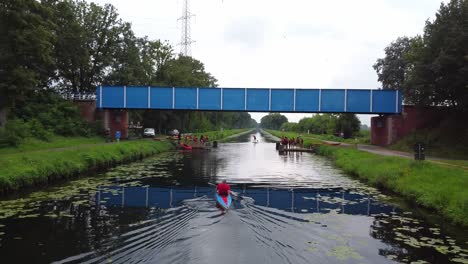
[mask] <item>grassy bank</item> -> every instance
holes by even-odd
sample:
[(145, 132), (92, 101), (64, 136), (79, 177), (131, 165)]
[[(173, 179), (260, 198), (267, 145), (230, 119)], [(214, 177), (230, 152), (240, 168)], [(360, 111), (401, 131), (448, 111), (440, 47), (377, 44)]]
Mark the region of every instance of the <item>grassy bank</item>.
[(304, 147), (307, 148), (311, 145), (314, 144), (321, 144), (322, 142), (318, 139), (316, 138), (312, 135), (305, 134), (301, 134), (296, 132), (285, 132), (274, 130), (263, 130), (265, 131), (279, 138), (280, 138), (283, 136), (285, 136), (289, 138), (297, 138), (300, 134), (304, 141)]
[(391, 149), (409, 152), (413, 152), (413, 147), (416, 142), (423, 142), (426, 146), (426, 155), (436, 157), (447, 159), (462, 160), (468, 160), (468, 139), (466, 135), (459, 135), (464, 132), (456, 131), (456, 134), (449, 129), (428, 129), (418, 131), (404, 137), (394, 144), (390, 146)]
[(82, 147), (54, 148), (44, 149), (40, 151), (36, 148), (37, 151), (21, 152), (0, 155), (0, 194), (4, 194), (18, 190), (22, 188), (50, 183), (56, 180), (68, 178), (85, 172), (109, 167), (122, 162), (130, 161), (165, 151), (169, 150), (174, 146), (168, 141), (159, 142), (148, 140), (137, 140), (118, 143), (114, 143), (87, 145)]
[(44, 141), (34, 138), (30, 138), (24, 139), (22, 143), (17, 147), (12, 147), (0, 148), (0, 155), (5, 154), (10, 154), (22, 152), (38, 151), (47, 149), (60, 148), (64, 148), (73, 146), (77, 146), (91, 144), (96, 144), (106, 142), (102, 137), (70, 137), (54, 136), (48, 141)]
[(468, 226), (468, 171), (457, 168), (449, 168), (426, 162), (418, 162), (408, 159), (396, 157), (386, 157), (364, 152), (349, 148), (342, 148), (326, 146), (322, 146), (318, 148), (318, 153), (332, 158), (338, 166), (348, 173), (366, 181), (373, 185), (393, 191), (414, 202), (425, 207), (435, 209), (449, 219), (456, 223)]
[[(468, 226), (468, 171), (460, 168), (455, 168), (443, 166), (427, 162), (417, 162), (406, 158), (382, 156), (357, 150), (352, 148), (344, 148), (328, 146), (320, 146), (317, 150), (319, 154), (332, 158), (338, 167), (342, 169), (347, 173), (378, 187), (397, 193), (406, 199), (424, 207), (435, 209), (448, 219), (455, 223)], [(279, 137), (283, 135), (297, 137), (297, 133), (286, 133), (278, 131), (267, 131)], [(318, 143), (304, 135), (304, 141), (305, 145)]]

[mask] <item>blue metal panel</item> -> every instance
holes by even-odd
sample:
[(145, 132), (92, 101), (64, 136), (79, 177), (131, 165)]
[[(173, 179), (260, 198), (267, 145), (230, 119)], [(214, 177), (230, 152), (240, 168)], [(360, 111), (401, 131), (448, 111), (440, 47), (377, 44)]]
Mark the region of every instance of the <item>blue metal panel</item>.
[(96, 106), (97, 108), (101, 108), (102, 106), (100, 104), (100, 100), (101, 96), (100, 95), (101, 91), (101, 87), (99, 85), (96, 90)]
[(175, 109), (185, 109), (183, 110), (190, 109), (196, 109), (197, 101), (197, 93), (196, 88), (176, 88), (175, 91)]
[(307, 89), (297, 89), (296, 92), (296, 112), (318, 112), (319, 110), (319, 90), (317, 89), (305, 90)]
[(346, 111), (348, 112), (365, 113), (369, 113), (370, 111), (370, 90), (347, 90), (347, 104)]
[(146, 188), (138, 187), (125, 187), (124, 192), (124, 206), (127, 207), (145, 207), (146, 205)]
[[(150, 87), (150, 109), (210, 110), (247, 111), (302, 112), (327, 112), (374, 113), (385, 114), (402, 113), (402, 92), (391, 90), (349, 90), (345, 93), (345, 89), (297, 89), (294, 97), (294, 89), (272, 89), (270, 95), (270, 89), (262, 89), (226, 88), (222, 90), (218, 88), (200, 88), (197, 101), (197, 88), (168, 88)], [(130, 108), (143, 109), (148, 108), (148, 87), (118, 87), (105, 86), (96, 88), (97, 108)], [(223, 102), (219, 102), (221, 95)]]
[(269, 89), (247, 89), (247, 110), (250, 111), (269, 111)]
[(245, 108), (245, 89), (241, 88), (236, 88), (232, 89), (223, 89), (223, 105), (222, 109), (225, 110), (230, 110), (243, 111)]
[(396, 111), (396, 91), (394, 90), (374, 90), (373, 93), (373, 97), (372, 112), (375, 113), (395, 113)]
[(152, 109), (172, 109), (172, 88), (166, 88), (152, 87), (150, 91), (150, 104)]
[(403, 101), (402, 91), (399, 90), (398, 93), (398, 113), (401, 113), (402, 111), (402, 99)]
[(274, 111), (294, 111), (294, 90), (292, 89), (272, 89), (271, 92), (271, 110)]
[(127, 99), (126, 106), (128, 108), (147, 108), (148, 106), (148, 87), (127, 87), (126, 90), (126, 101)]
[(270, 207), (271, 207), (283, 210), (290, 211), (292, 205), (291, 201), (292, 197), (292, 193), (290, 191), (286, 190), (274, 190), (274, 195), (270, 195), (269, 201), (270, 203)]
[(102, 92), (103, 96), (102, 101), (102, 106), (106, 108), (124, 108), (124, 87), (122, 86), (120, 87), (102, 87)]
[(148, 201), (149, 207), (168, 208), (170, 208), (171, 204), (170, 203), (170, 190), (169, 190), (165, 188), (159, 188), (155, 187), (149, 189)]
[(199, 109), (202, 110), (220, 110), (221, 108), (221, 89), (213, 88), (200, 88), (199, 91)]
[(344, 112), (344, 102), (345, 90), (341, 89), (340, 90), (336, 89), (331, 90), (325, 89), (324, 88), (321, 92), (321, 112)]

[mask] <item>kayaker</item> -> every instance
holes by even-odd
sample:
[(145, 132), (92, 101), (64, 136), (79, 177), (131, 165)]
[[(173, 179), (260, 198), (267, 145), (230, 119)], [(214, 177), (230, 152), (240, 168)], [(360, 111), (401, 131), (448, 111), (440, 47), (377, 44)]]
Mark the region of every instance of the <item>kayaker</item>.
[(223, 180), (222, 183), (218, 184), (216, 187), (218, 194), (222, 196), (227, 196), (230, 192), (231, 194), (231, 189), (229, 185), (226, 182), (226, 180)]
[(255, 135), (253, 135), (254, 142), (256, 142), (257, 139)]

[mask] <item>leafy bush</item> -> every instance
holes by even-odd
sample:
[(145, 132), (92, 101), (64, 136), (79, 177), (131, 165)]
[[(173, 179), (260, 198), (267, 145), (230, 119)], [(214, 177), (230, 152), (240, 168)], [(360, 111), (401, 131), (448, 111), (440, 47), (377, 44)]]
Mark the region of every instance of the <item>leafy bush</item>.
[(13, 146), (17, 146), (22, 142), (24, 138), (30, 136), (30, 129), (29, 124), (25, 123), (23, 120), (19, 119), (12, 119), (14, 120), (10, 120), (6, 123), (5, 128), (2, 134), (3, 140), (8, 145)]
[(10, 118), (6, 124), (5, 128), (0, 133), (0, 144), (11, 146), (17, 146), (23, 142), (25, 138), (31, 137), (45, 141), (49, 141), (54, 135), (71, 136), (91, 136), (96, 134), (100, 129), (99, 125), (91, 125), (83, 121), (78, 108), (73, 105), (72, 103), (61, 98), (54, 91), (40, 91), (12, 109)]

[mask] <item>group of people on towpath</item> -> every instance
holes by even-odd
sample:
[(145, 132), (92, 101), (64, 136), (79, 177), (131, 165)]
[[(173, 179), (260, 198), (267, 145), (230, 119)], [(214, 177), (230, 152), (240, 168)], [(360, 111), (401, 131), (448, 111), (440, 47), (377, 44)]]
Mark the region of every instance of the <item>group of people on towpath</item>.
[(285, 136), (282, 136), (281, 140), (281, 144), (285, 146), (285, 148), (303, 148), (304, 142), (302, 138), (300, 136), (296, 138), (293, 137), (289, 138)]

